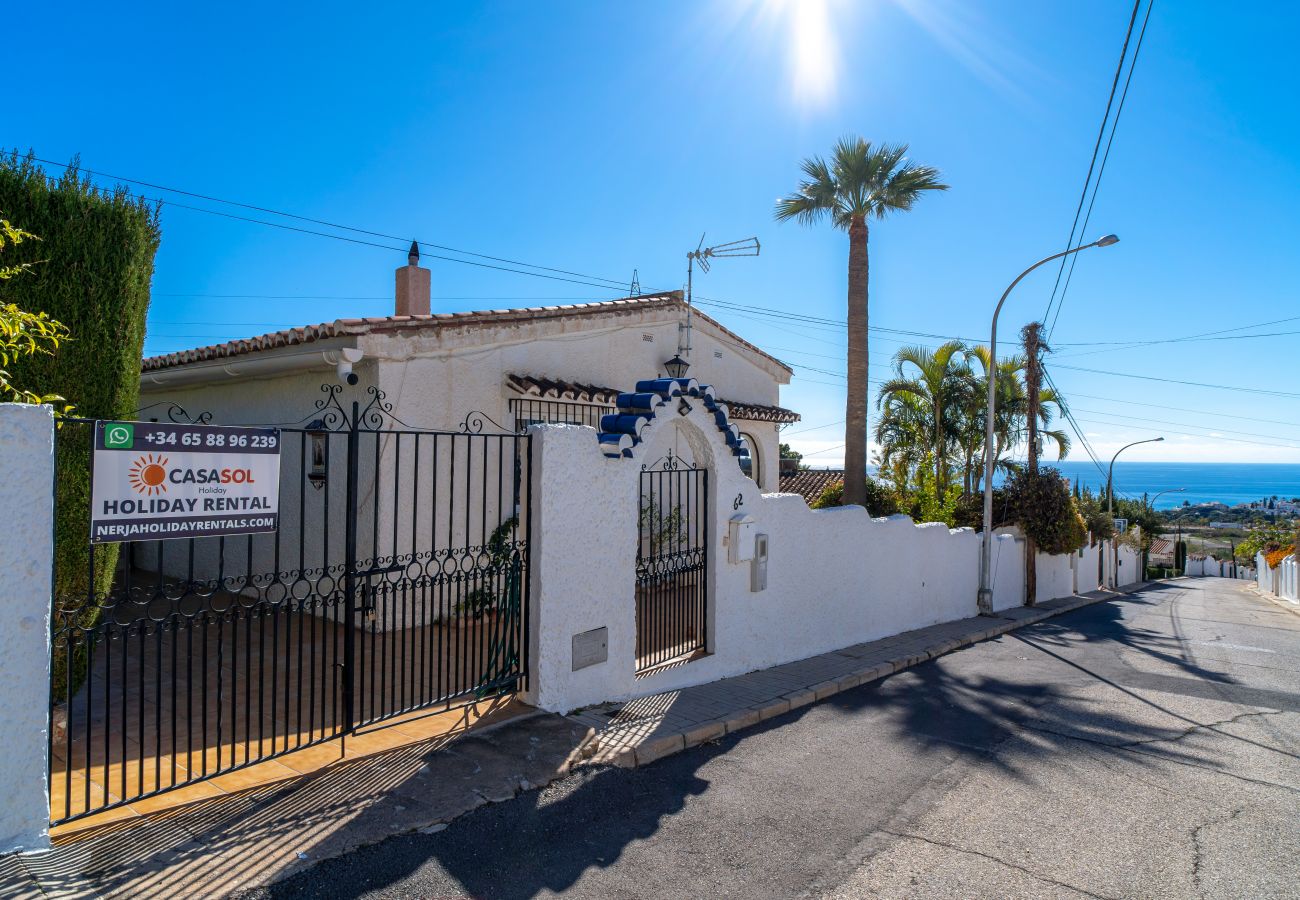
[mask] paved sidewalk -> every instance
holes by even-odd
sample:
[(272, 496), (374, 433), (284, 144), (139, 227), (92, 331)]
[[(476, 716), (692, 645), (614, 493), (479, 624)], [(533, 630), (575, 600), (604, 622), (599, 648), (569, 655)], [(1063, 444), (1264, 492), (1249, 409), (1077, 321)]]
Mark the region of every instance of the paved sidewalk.
[(1002, 611), (991, 617), (976, 617), (935, 625), (770, 668), (690, 688), (580, 710), (569, 717), (595, 730), (595, 737), (582, 749), (585, 763), (636, 767), (751, 726), (786, 712), (905, 669), (960, 648), (1142, 587), (1139, 583), (1116, 591), (1100, 591)]

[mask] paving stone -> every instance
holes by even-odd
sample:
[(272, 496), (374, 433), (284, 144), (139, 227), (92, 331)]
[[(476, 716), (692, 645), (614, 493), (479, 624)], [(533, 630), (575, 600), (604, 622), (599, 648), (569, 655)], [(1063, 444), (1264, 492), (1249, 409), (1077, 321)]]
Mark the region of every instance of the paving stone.
[(796, 691), (783, 695), (783, 699), (789, 700), (790, 709), (801, 707), (815, 702), (816, 698), (814, 691), (806, 690)]
[(842, 676), (837, 682), (840, 691), (848, 690), (857, 687), (861, 682), (861, 675), (855, 672)]
[(766, 705), (759, 708), (759, 712), (760, 720), (764, 721), (789, 711), (791, 707), (789, 700), (781, 698), (768, 702)]
[(815, 685), (810, 688), (814, 693), (817, 700), (822, 700), (839, 692), (840, 688), (837, 681), (825, 681)]
[(721, 720), (714, 720), (701, 723), (686, 731), (684, 737), (685, 746), (690, 747), (718, 739), (726, 735), (726, 722)]
[(685, 748), (684, 736), (678, 733), (657, 738), (638, 745), (635, 751), (637, 765), (644, 765), (669, 755), (679, 752)]
[(752, 709), (746, 709), (739, 712), (726, 720), (726, 729), (729, 734), (757, 724), (761, 721), (758, 710)]
[(880, 663), (870, 669), (862, 671), (860, 682), (863, 684), (883, 678), (893, 673), (893, 668), (887, 663)]

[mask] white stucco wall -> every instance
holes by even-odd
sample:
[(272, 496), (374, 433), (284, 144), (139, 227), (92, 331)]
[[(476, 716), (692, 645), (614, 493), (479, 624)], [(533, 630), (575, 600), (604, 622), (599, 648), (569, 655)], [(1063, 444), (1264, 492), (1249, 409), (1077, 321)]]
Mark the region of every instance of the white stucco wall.
[(5, 474), (0, 480), (0, 508), (12, 522), (21, 521), (23, 527), (11, 527), (0, 545), (0, 697), (0, 719), (5, 730), (0, 771), (0, 853), (48, 849), (48, 724), (53, 507), (54, 423), (51, 408), (0, 403), (0, 456)]
[(1264, 553), (1258, 553), (1255, 559), (1256, 579), (1258, 589), (1263, 592), (1268, 593), (1274, 593), (1273, 574), (1273, 570), (1269, 567)]
[(1036, 596), (1038, 600), (1046, 600), (1075, 594), (1073, 560), (1077, 554), (1050, 555), (1039, 551), (1036, 560), (1036, 574), (1037, 592)]
[(1300, 603), (1300, 564), (1298, 564), (1296, 555), (1292, 554), (1284, 558), (1282, 562), (1271, 572), (1270, 578), (1272, 591), (1278, 596), (1288, 601)]
[[(763, 668), (925, 626), (976, 615), (980, 539), (972, 530), (914, 523), (906, 516), (873, 519), (859, 506), (811, 511), (799, 495), (764, 494), (736, 468), (710, 414), (698, 404), (689, 415), (662, 414), (648, 427), (633, 459), (607, 459), (599, 453), (592, 429), (563, 426), (536, 426), (533, 569), (531, 701), (547, 709), (565, 711), (591, 704), (670, 690)], [(661, 458), (669, 450), (710, 469), (710, 655), (637, 678), (635, 671), (635, 559), (640, 465)], [(764, 592), (750, 592), (750, 564), (727, 562), (728, 519), (739, 512), (752, 516), (755, 532), (769, 535), (768, 587)], [(1024, 551), (1013, 536), (1002, 536), (995, 550), (995, 606), (1004, 609), (1022, 603)], [(577, 634), (602, 627), (608, 629), (608, 661), (573, 672), (571, 640)], [(1070, 557), (1045, 557), (1040, 569), (1040, 600), (1073, 593)]]
[(1145, 573), (1141, 572), (1141, 559), (1139, 551), (1125, 544), (1121, 544), (1116, 554), (1119, 566), (1114, 583), (1116, 587), (1126, 587), (1138, 583), (1144, 579)]
[(1107, 545), (1100, 543), (1093, 544), (1089, 543), (1076, 556), (1075, 568), (1076, 572), (1075, 593), (1086, 594), (1101, 588), (1099, 561)]
[(1023, 539), (1012, 533), (995, 533), (993, 549), (991, 556), (993, 571), (992, 583), (993, 589), (992, 608), (996, 611), (1022, 606), (1025, 599), (1025, 578), (1024, 567), (1025, 543)]
[(1221, 561), (1213, 557), (1188, 558), (1186, 562), (1186, 574), (1190, 576), (1205, 577), (1226, 577), (1231, 575), (1231, 561)]

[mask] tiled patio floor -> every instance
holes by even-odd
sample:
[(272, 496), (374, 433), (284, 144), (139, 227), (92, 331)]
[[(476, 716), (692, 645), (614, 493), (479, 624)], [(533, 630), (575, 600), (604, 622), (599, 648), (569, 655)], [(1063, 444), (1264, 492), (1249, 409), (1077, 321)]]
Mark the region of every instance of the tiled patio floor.
[[(379, 719), (345, 738), (343, 693), (340, 678), (345, 629), (329, 619), (300, 614), (238, 617), (224, 623), (103, 635), (91, 656), (89, 678), (69, 707), (66, 726), (56, 721), (51, 757), (51, 814), (60, 820), (127, 799), (129, 803), (59, 827), (59, 834), (297, 776), (338, 761), (463, 731), (487, 715), (494, 721), (522, 705), (506, 701), (464, 706), (490, 662), (491, 627), (433, 625), (397, 631), (356, 630), (355, 718), (359, 721)], [(435, 699), (450, 694), (463, 698), (451, 705)]]

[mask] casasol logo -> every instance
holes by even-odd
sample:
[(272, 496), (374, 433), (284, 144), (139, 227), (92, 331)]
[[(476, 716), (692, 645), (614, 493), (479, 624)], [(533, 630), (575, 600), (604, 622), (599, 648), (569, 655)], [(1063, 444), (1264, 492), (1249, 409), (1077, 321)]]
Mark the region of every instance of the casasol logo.
[(132, 487), (138, 494), (153, 495), (167, 492), (166, 479), (167, 472), (165, 467), (168, 461), (165, 457), (146, 454), (137, 459), (132, 465), (129, 471), (129, 479)]

